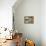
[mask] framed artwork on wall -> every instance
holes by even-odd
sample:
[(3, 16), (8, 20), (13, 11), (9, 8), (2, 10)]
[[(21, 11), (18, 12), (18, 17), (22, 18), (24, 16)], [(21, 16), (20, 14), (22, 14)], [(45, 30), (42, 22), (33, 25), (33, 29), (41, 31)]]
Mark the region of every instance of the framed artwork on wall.
[(27, 24), (34, 24), (34, 16), (24, 16), (24, 23)]

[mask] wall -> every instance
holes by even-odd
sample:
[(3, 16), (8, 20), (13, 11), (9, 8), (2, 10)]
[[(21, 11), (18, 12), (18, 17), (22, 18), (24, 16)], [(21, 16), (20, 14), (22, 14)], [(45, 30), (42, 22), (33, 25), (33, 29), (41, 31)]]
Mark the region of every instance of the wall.
[[(23, 0), (19, 5), (18, 4), (16, 8), (15, 6), (17, 5), (14, 5), (14, 9), (13, 9), (15, 20), (15, 28), (19, 31), (17, 32), (22, 32), (24, 36), (24, 38), (26, 38), (34, 40), (36, 44), (36, 46), (41, 46), (41, 0)], [(34, 16), (34, 24), (24, 24), (24, 16)]]
[(10, 29), (12, 28), (12, 8), (13, 4), (17, 1), (15, 0), (0, 0), (0, 27), (6, 27)]
[[(4, 27), (12, 28), (12, 7), (13, 5), (16, 2), (16, 0), (0, 0), (0, 26), (3, 26)], [(42, 13), (41, 14), (43, 15), (41, 17), (43, 18), (41, 19), (41, 23), (43, 23), (41, 24), (42, 25), (41, 27), (42, 27), (42, 30), (41, 30), (41, 37), (43, 38), (41, 40), (42, 40), (42, 46), (46, 46), (46, 36), (45, 35), (46, 35), (46, 0), (41, 0), (42, 2), (41, 2), (42, 6), (41, 6), (42, 8), (41, 9), (42, 10)], [(18, 22), (20, 21), (22, 23), (17, 25), (19, 25), (19, 27), (18, 26), (16, 26), (17, 30), (21, 32), (24, 32), (24, 35), (27, 36), (25, 33), (28, 32), (28, 34), (30, 33), (30, 30), (33, 30), (29, 28), (30, 30), (27, 31), (28, 27), (31, 26), (32, 24), (24, 24), (24, 22), (23, 21), (25, 21), (23, 20), (23, 21), (21, 20), (21, 21), (20, 20)], [(29, 13), (28, 14), (23, 14), (23, 15), (21, 14), (22, 16), (19, 15), (17, 18), (15, 17), (16, 19), (19, 18), (19, 16), (21, 17), (21, 19), (24, 19), (24, 17), (26, 15), (28, 16)], [(31, 40), (34, 37), (35, 39), (36, 35), (35, 35), (35, 38), (34, 35), (33, 36), (31, 35)], [(35, 32), (35, 31), (31, 31), (31, 33)], [(35, 21), (35, 24), (37, 23), (37, 21)], [(16, 12), (15, 15), (17, 15)], [(37, 17), (36, 17), (36, 20), (37, 20)], [(26, 9), (28, 6), (25, 8)], [(20, 25), (22, 25), (21, 27)], [(16, 8), (16, 5), (15, 8)], [(33, 4), (33, 2), (32, 3)], [(25, 3), (24, 4), (25, 5)], [(35, 4), (34, 5), (35, 6)], [(38, 18), (39, 18), (40, 16)], [(33, 24), (33, 25), (35, 25)], [(34, 26), (34, 27), (36, 27)], [(33, 1), (33, 0), (32, 0)], [(35, 1), (34, 1), (35, 2)], [(36, 5), (37, 5), (37, 4)], [(15, 10), (16, 10), (16, 9)], [(38, 10), (38, 9), (37, 10)], [(23, 17), (22, 17), (23, 16)], [(22, 22), (21, 21), (22, 21)], [(32, 28), (32, 27), (31, 27)], [(34, 29), (35, 29), (35, 28)], [(26, 30), (26, 31), (25, 30)], [(29, 32), (28, 32), (29, 31)], [(39, 31), (38, 31), (39, 32)], [(40, 38), (40, 37), (39, 38)], [(36, 40), (36, 39), (35, 40)]]
[(41, 38), (42, 42), (42, 46), (46, 46), (46, 0), (41, 0), (41, 16), (42, 14), (41, 19), (41, 36), (42, 40)]

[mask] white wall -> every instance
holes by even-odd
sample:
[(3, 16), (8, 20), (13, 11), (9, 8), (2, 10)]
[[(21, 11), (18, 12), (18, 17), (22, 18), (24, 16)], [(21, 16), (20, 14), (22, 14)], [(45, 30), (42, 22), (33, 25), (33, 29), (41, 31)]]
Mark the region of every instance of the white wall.
[(12, 8), (13, 4), (17, 1), (15, 0), (0, 0), (0, 27), (6, 27), (10, 29), (12, 28)]
[[(0, 0), (0, 26), (3, 26), (4, 27), (4, 26), (9, 28), (9, 27), (12, 28), (12, 7), (16, 0)], [(23, 23), (24, 20), (23, 19), (24, 19), (24, 16), (27, 15), (27, 16), (30, 15), (29, 13), (27, 13), (22, 15), (23, 12), (25, 12), (22, 10), (23, 12), (21, 13), (21, 15), (19, 14), (21, 17), (22, 20), (20, 20), (18, 22), (21, 22), (21, 23), (18, 24), (17, 22), (18, 26), (16, 26), (17, 28), (20, 32), (24, 32), (24, 35), (26, 33), (26, 31), (28, 32), (28, 34), (32, 34), (34, 32), (35, 32), (32, 28), (33, 27), (35, 30), (38, 30), (34, 28), (36, 24), (38, 21), (37, 21), (37, 16), (35, 15), (35, 13), (33, 15), (36, 17), (36, 21), (35, 21), (35, 24), (32, 26), (32, 24), (27, 24), (26, 25)], [(42, 27), (42, 30), (41, 30), (41, 36), (42, 36), (42, 46), (46, 46), (46, 36), (45, 35), (46, 35), (46, 0), (41, 0), (42, 1), (41, 4), (42, 4), (42, 8), (41, 9), (42, 9), (42, 16), (41, 17), (42, 17), (41, 22), (42, 24), (41, 24), (42, 26), (41, 26)], [(35, 37), (36, 35), (34, 36), (35, 33), (31, 36), (31, 38)], [(25, 8), (26, 11), (26, 8), (28, 9), (28, 6), (24, 6), (27, 7)], [(30, 30), (33, 30), (33, 31), (31, 31), (31, 33), (30, 33)], [(16, 19), (20, 17), (18, 16)], [(31, 29), (27, 27), (31, 27)], [(22, 25), (21, 27), (20, 25)], [(37, 26), (37, 28), (39, 27)], [(40, 30), (38, 31), (39, 32)], [(33, 4), (33, 2), (32, 3)], [(35, 6), (35, 4), (34, 5)], [(38, 18), (40, 17), (40, 16)], [(33, 1), (33, 0), (32, 1)], [(34, 1), (35, 2), (35, 1)], [(26, 4), (25, 4), (26, 5)], [(37, 5), (37, 4), (36, 4)], [(40, 6), (40, 5), (39, 5)], [(22, 6), (21, 6), (22, 7)], [(32, 7), (33, 7), (33, 6)], [(24, 9), (24, 8), (23, 9)], [(38, 10), (38, 9), (37, 10)], [(20, 11), (21, 11), (21, 10)], [(30, 10), (31, 11), (31, 10)], [(39, 13), (40, 14), (40, 13)], [(31, 14), (32, 15), (32, 14)], [(22, 15), (22, 16), (21, 15)], [(23, 16), (23, 17), (22, 16)], [(23, 20), (23, 21), (22, 21)], [(21, 22), (22, 21), (22, 22)], [(23, 25), (22, 25), (23, 24)], [(18, 27), (19, 26), (19, 27)], [(31, 27), (32, 26), (32, 27)], [(30, 30), (29, 30), (30, 29)], [(26, 30), (26, 31), (25, 30)], [(28, 30), (28, 31), (27, 30)], [(28, 31), (29, 31), (29, 32)], [(25, 35), (26, 36), (26, 35)], [(38, 37), (37, 38), (38, 38)]]
[(41, 32), (41, 36), (42, 40), (41, 38), (42, 42), (42, 46), (46, 46), (46, 0), (41, 0), (41, 16), (42, 14), (41, 19), (41, 28), (42, 28)]
[[(16, 9), (16, 7), (14, 8), (15, 12), (14, 10), (15, 22), (15, 26), (18, 31), (18, 32), (22, 32), (23, 33), (25, 38), (28, 37), (26, 38), (31, 39), (35, 41), (36, 42), (36, 46), (42, 46), (40, 45), (41, 43), (41, 0), (23, 0), (23, 2), (19, 5), (18, 5)], [(24, 16), (34, 16), (34, 24), (24, 24)], [(16, 6), (15, 4), (14, 6)]]
[[(26, 36), (27, 37), (27, 35), (26, 34), (28, 34), (28, 38), (34, 38), (35, 41), (38, 43), (37, 45), (40, 43), (40, 41), (41, 41), (41, 43), (42, 45), (41, 46), (46, 46), (46, 0), (41, 0), (41, 2), (40, 2), (40, 0), (28, 0), (28, 2), (26, 2), (24, 1), (24, 4), (22, 0), (21, 5), (16, 5), (17, 3), (14, 5), (13, 11), (14, 11), (14, 15), (15, 15), (15, 26), (19, 32), (23, 32), (25, 37)], [(36, 22), (34, 24), (24, 24), (24, 16), (28, 16), (29, 15), (29, 16), (32, 16), (33, 15), (35, 17), (35, 20), (34, 21)], [(40, 3), (41, 3), (41, 6), (40, 6)], [(42, 11), (40, 12), (40, 11)], [(29, 36), (29, 35), (31, 35)], [(32, 36), (30, 37), (30, 36)], [(39, 41), (39, 40), (41, 40)], [(38, 42), (39, 41), (39, 43)], [(35, 4), (34, 4), (35, 3)], [(17, 7), (16, 7), (17, 6)], [(41, 8), (41, 9), (40, 9)], [(15, 11), (14, 10), (15, 10)], [(35, 12), (34, 11), (35, 11)]]

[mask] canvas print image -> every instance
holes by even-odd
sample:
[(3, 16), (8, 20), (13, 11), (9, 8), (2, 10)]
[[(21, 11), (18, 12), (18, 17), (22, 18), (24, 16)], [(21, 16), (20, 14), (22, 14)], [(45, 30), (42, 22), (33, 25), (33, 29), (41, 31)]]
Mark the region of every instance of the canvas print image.
[(34, 16), (25, 16), (24, 19), (24, 23), (27, 24), (34, 24)]

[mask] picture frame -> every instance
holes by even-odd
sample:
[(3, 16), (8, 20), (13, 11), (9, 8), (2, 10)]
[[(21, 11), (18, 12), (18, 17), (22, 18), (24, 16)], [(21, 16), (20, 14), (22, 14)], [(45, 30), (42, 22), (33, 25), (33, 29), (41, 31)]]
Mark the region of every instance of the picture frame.
[(34, 16), (24, 16), (24, 23), (27, 24), (34, 24)]

